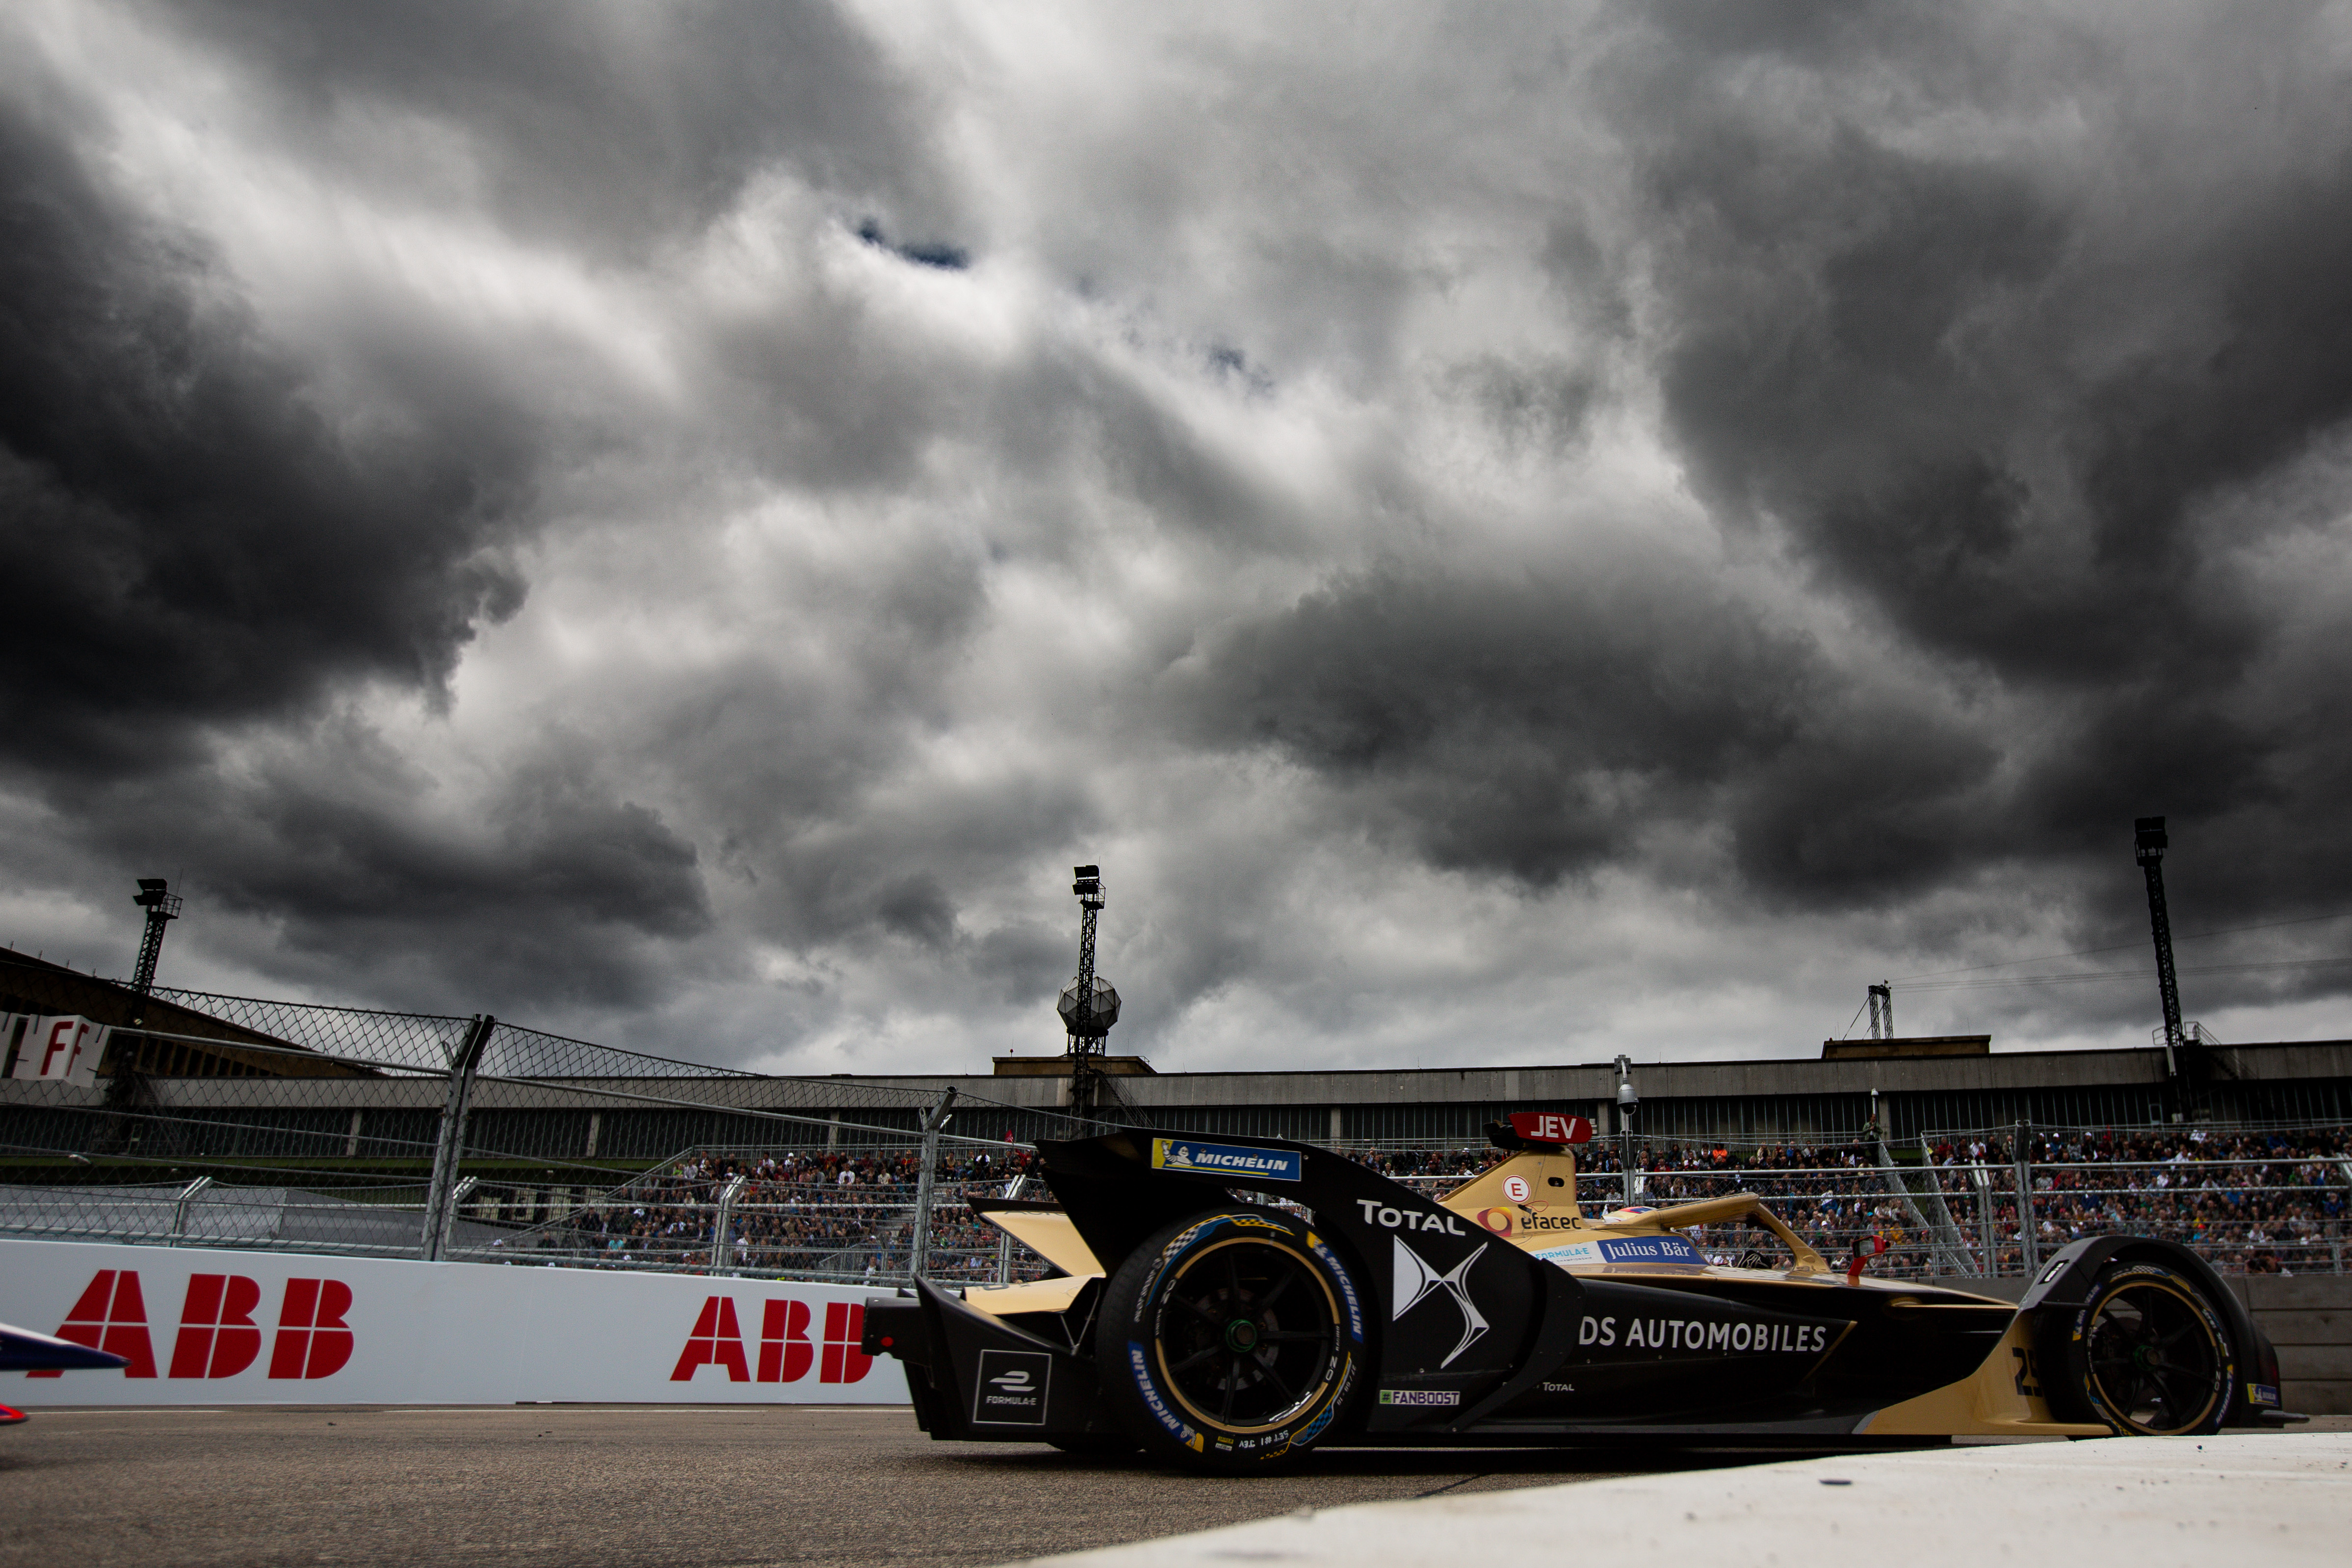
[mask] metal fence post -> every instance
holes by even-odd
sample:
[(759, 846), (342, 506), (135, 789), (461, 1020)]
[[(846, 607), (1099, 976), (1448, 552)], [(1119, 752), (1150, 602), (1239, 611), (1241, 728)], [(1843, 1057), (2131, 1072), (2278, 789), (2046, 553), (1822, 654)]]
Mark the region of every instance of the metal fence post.
[(1932, 1202), (1922, 1205), (1922, 1192), (1913, 1187), (1913, 1176), (1896, 1160), (1883, 1137), (1874, 1142), (1878, 1166), (1886, 1188), (1923, 1235), (1931, 1277), (1940, 1266), (1947, 1274), (1964, 1275), (1968, 1268), (1965, 1247), (1942, 1195), (1937, 1170), (1923, 1137), (1921, 1141), (1917, 1181)]
[(2031, 1279), (2039, 1271), (2038, 1237), (2034, 1226), (2031, 1163), (2029, 1151), (2030, 1121), (2021, 1120), (2016, 1124), (2013, 1154), (2021, 1258), (2024, 1275)]
[[(2333, 1227), (2335, 1234), (2332, 1245), (2334, 1272), (2340, 1276), (2346, 1273), (2344, 1256), (2344, 1238), (2347, 1226), (2352, 1226), (2352, 1212), (2338, 1217)], [(2352, 1200), (2352, 1157), (2340, 1157), (2335, 1162), (2341, 1174), (2347, 1200)], [(2347, 1202), (2347, 1211), (2352, 1211), (2352, 1204)]]
[(171, 1235), (177, 1237), (185, 1236), (189, 1209), (192, 1202), (202, 1193), (214, 1184), (214, 1178), (205, 1174), (194, 1179), (178, 1194), (173, 1209)]
[(935, 1176), (940, 1133), (950, 1117), (950, 1108), (957, 1094), (953, 1087), (944, 1089), (938, 1102), (924, 1114), (921, 1122), (920, 1164), (913, 1234), (910, 1243), (908, 1268), (910, 1277), (921, 1277), (927, 1266), (936, 1184)]
[(420, 1241), (420, 1256), (426, 1261), (441, 1258), (455, 1205), (451, 1192), (462, 1155), (465, 1128), (475, 1074), (496, 1021), (489, 1015), (474, 1018), (451, 1061)]
[[(998, 1247), (998, 1284), (1003, 1285), (1011, 1284), (1013, 1239), (1010, 1233), (1000, 1229)], [(1007, 1184), (1002, 1194), (1005, 1199), (1019, 1199), (1029, 1179), (1025, 1173), (1016, 1176)]]
[(738, 1173), (726, 1183), (719, 1196), (714, 1215), (709, 1265), (714, 1274), (725, 1268), (721, 1261), (723, 1253), (730, 1244), (729, 1230), (735, 1204), (749, 1184), (749, 1176)]
[(450, 1188), (434, 1256), (437, 1258), (447, 1250), (449, 1237), (460, 1210), (480, 1184), (480, 1178), (474, 1176), (466, 1176), (458, 1181)]
[(1977, 1199), (1979, 1246), (1985, 1275), (1995, 1278), (2000, 1276), (1996, 1209), (1993, 1199), (1991, 1180), (1989, 1170), (1981, 1164), (1969, 1166), (1970, 1179)]

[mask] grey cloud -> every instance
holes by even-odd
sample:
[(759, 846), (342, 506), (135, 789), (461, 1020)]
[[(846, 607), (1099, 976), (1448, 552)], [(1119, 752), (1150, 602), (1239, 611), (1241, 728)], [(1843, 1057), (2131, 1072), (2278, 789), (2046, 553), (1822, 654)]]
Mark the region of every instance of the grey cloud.
[[(458, 0), (406, 0), (394, 6), (173, 5), (163, 16), (252, 71), (294, 136), (362, 181), (404, 195), (439, 174), (387, 121), (399, 113), (464, 132), (470, 174), (517, 234), (611, 258), (641, 261), (730, 212), (753, 177), (779, 166), (861, 208), (883, 202), (896, 229), (954, 232), (958, 201), (932, 162), (925, 104), (837, 6), (813, 0), (750, 4), (713, 1), (653, 9), (614, 0), (561, 6), (481, 6)], [(474, 195), (469, 184), (436, 193), (458, 199)]]
[[(2216, 505), (2352, 429), (2352, 124), (2307, 11), (2263, 11), (2255, 48), (2221, 16), (2170, 29), (2179, 50), (2211, 45), (2194, 99), (2169, 98), (2166, 82), (2186, 61), (2147, 38), (2127, 56), (2121, 32), (2048, 18), (1998, 30), (1963, 14), (1791, 7), (1681, 14), (1622, 112), (1638, 130), (1650, 236), (1660, 244), (1659, 364), (1671, 427), (1726, 519), (1770, 521), (1832, 589), (1868, 605), (1904, 643), (1961, 671), (1987, 671), (2043, 727), (2003, 736), (2019, 786), (1981, 795), (1977, 821), (1946, 829), (1976, 847), (1948, 861), (1955, 874), (2004, 854), (2095, 865), (2130, 816), (2166, 809), (2191, 830), (2231, 835), (2239, 819), (2291, 825), (2305, 863), (2352, 869), (2352, 835), (2299, 780), (2341, 771), (2347, 741), (2252, 719), (2302, 677), (2273, 657), (2284, 626), (2243, 587), (2238, 553), (2295, 524), (2240, 506), (2221, 531)], [(2253, 851), (2212, 894), (2223, 910), (2265, 909), (2315, 890), (2284, 853)], [(2080, 132), (2056, 148), (2034, 138), (1940, 136), (1930, 127), (2052, 114), (2065, 104)], [(2236, 113), (2291, 116), (2301, 133), (2284, 145), (2238, 132)], [(1775, 92), (1752, 90), (1767, 57), (1780, 72)]]
[[(481, 7), (423, 3), (392, 9), (174, 5), (134, 14), (238, 86), (239, 134), (351, 208), (446, 218), (641, 302), (663, 390), (487, 332), (464, 308), (331, 279), (308, 338), (233, 278), (198, 217), (173, 228), (110, 169), (94, 85), (0, 103), (0, 517), (32, 633), (5, 700), (7, 774), (107, 876), (192, 857), (191, 879), (279, 933), (262, 968), (345, 994), (739, 1031), (700, 1053), (888, 1037), (892, 1018), (954, 1019), (938, 1047), (1045, 1034), (1071, 938), (1037, 867), (1124, 855), (1113, 975), (1138, 998), (1129, 1037), (1184, 1049), (1201, 1016), (1455, 1038), (1452, 1009), (1522, 1006), (1529, 979), (1459, 971), (1392, 981), (1280, 901), (1305, 868), (1372, 901), (1402, 886), (1507, 905), (1537, 934), (1609, 899), (1667, 902), (1733, 947), (1754, 922), (1942, 955), (2025, 931), (2129, 931), (2137, 889), (2117, 836), (2143, 811), (2174, 816), (2180, 905), (2213, 921), (2326, 902), (2352, 867), (2339, 574), (2352, 416), (2352, 97), (2299, 11), (1998, 16), (1937, 6), (1734, 4), (1398, 26), (1391, 54), (1268, 26), (1246, 48), (1192, 18), (1144, 62), (1119, 21), (1073, 25), (1067, 79), (1023, 55), (1019, 33), (888, 35), (827, 5)], [(344, 711), (441, 701), (441, 729), (396, 743)], [(2229, 994), (2324, 994), (2321, 977)], [(2094, 997), (2060, 1022), (2131, 1016)], [(2238, 123), (2267, 100), (2278, 138)]]
[(251, 915), (276, 929), (281, 962), (293, 973), (363, 994), (404, 994), (408, 1006), (467, 1011), (648, 1004), (669, 990), (676, 947), (709, 931), (712, 918), (696, 849), (654, 810), (618, 793), (578, 745), (549, 747), (520, 760), (490, 796), (453, 814), (436, 784), (362, 725), (341, 721), (311, 736), (299, 752), (278, 751), (232, 782), (190, 769), (119, 784), (104, 792), (84, 829), (117, 866), (182, 871), (193, 908), (208, 918)]
[(1229, 628), (1170, 681), (1171, 699), (1207, 739), (1228, 745), (1268, 744), (1329, 778), (1381, 831), (1400, 837), (1441, 866), (1499, 871), (1541, 885), (1624, 855), (1647, 820), (1693, 815), (1705, 795), (1779, 753), (1795, 739), (1818, 664), (1802, 639), (1773, 633), (1693, 574), (1643, 562), (1568, 581), (1479, 577), (1394, 563), (1339, 580), (1277, 615)]
[(0, 107), (0, 516), (18, 653), (0, 709), (0, 748), (17, 770), (64, 777), (133, 773), (184, 753), (200, 726), (303, 708), (338, 681), (374, 676), (431, 689), (446, 678), (476, 624), (513, 612), (522, 586), (502, 553), (530, 502), (531, 442), (523, 419), (478, 405), (411, 405), (388, 435), (359, 438), (321, 415), (303, 369), (268, 343), (244, 310), (221, 302), (202, 245), (126, 215), (92, 184), (79, 156), (8, 104)]

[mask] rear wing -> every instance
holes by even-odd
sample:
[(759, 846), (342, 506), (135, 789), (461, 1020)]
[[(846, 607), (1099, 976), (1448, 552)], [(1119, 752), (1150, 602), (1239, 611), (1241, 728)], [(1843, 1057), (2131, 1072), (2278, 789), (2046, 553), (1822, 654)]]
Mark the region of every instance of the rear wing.
[(973, 1212), (1045, 1258), (1056, 1269), (1074, 1277), (1103, 1276), (1106, 1270), (1078, 1232), (1076, 1226), (1058, 1203), (1002, 1198), (971, 1198), (968, 1203)]

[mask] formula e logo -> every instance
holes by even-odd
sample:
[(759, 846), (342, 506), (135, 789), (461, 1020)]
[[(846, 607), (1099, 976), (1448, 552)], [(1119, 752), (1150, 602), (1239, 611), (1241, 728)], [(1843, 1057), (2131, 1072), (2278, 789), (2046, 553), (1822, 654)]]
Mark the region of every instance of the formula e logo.
[(971, 1420), (976, 1424), (1044, 1426), (1046, 1418), (1046, 1396), (1050, 1382), (1051, 1356), (1044, 1352), (984, 1349), (980, 1352), (979, 1376)]
[(1404, 1243), (1401, 1236), (1393, 1237), (1394, 1282), (1393, 1294), (1397, 1303), (1392, 1312), (1392, 1321), (1401, 1320), (1410, 1310), (1433, 1292), (1442, 1291), (1451, 1296), (1464, 1315), (1464, 1334), (1453, 1351), (1438, 1364), (1447, 1366), (1488, 1330), (1489, 1325), (1472, 1300), (1464, 1280), (1469, 1271), (1491, 1243), (1483, 1243), (1447, 1272), (1437, 1273)]

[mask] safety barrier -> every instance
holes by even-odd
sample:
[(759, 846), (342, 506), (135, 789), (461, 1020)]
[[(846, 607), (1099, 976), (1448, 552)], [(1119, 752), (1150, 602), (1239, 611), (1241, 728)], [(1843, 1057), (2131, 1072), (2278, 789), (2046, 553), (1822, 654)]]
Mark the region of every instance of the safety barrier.
[(210, 1249), (0, 1240), (0, 1319), (127, 1356), (121, 1371), (0, 1374), (0, 1402), (22, 1406), (171, 1404), (902, 1403), (908, 1398), (899, 1363), (859, 1351), (866, 1289), (856, 1287)]

